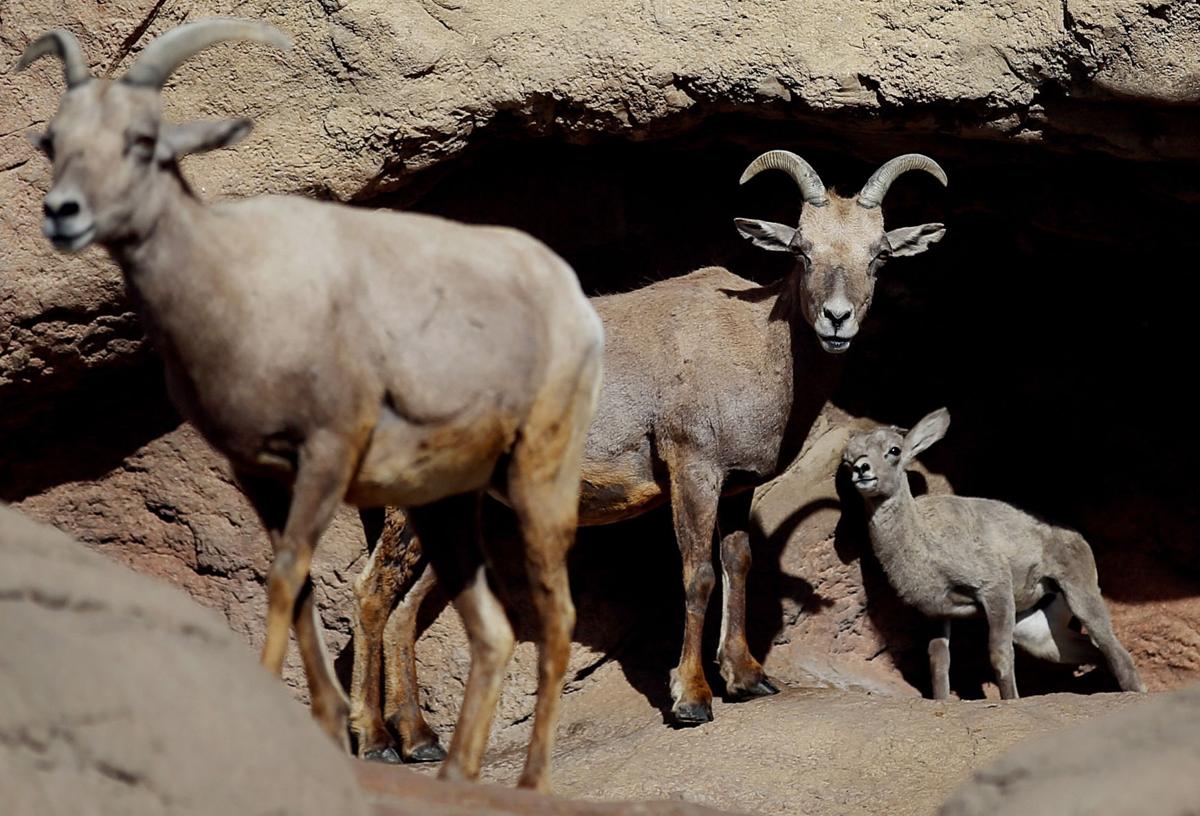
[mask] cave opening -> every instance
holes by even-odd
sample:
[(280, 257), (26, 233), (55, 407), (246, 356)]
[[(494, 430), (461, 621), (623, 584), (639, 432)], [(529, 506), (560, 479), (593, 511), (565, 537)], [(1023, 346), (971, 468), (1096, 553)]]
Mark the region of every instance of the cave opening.
[[(741, 170), (762, 150), (785, 147), (807, 158), (829, 186), (850, 194), (885, 160), (902, 152), (926, 152), (947, 169), (949, 188), (918, 172), (897, 180), (884, 204), (888, 227), (940, 221), (947, 225), (946, 239), (918, 258), (895, 260), (882, 270), (873, 306), (850, 353), (834, 404), (850, 414), (905, 426), (942, 404), (954, 415), (951, 433), (922, 458), (963, 494), (999, 498), (1083, 532), (1096, 551), (1103, 589), (1110, 597), (1135, 604), (1200, 595), (1200, 568), (1193, 551), (1200, 529), (1200, 473), (1189, 465), (1196, 291), (1192, 260), (1200, 253), (1200, 230), (1195, 229), (1200, 168), (1188, 163), (1144, 162), (916, 131), (852, 130), (838, 124), (760, 120), (733, 114), (713, 117), (673, 136), (640, 142), (601, 137), (584, 145), (499, 131), (396, 191), (358, 202), (521, 228), (543, 240), (572, 263), (589, 295), (619, 292), (716, 263), (764, 284), (788, 272), (790, 259), (754, 248), (738, 236), (731, 222), (740, 215), (795, 224), (801, 201), (790, 179), (771, 173), (739, 188)], [(13, 502), (59, 483), (97, 476), (179, 421), (167, 402), (157, 361), (144, 358), (117, 379), (105, 379), (44, 414), (14, 437), (1, 496)], [(646, 676), (645, 689), (657, 689), (677, 642), (683, 602), (668, 519), (662, 512), (626, 525), (582, 531), (575, 566), (600, 575), (594, 591), (626, 606), (622, 620), (654, 620), (654, 636), (630, 647)], [(753, 622), (759, 654), (782, 626), (777, 620)], [(755, 567), (759, 587), (778, 581), (769, 559)], [(627, 573), (632, 562), (646, 567), (631, 583)], [(644, 555), (651, 539), (662, 540), (652, 558)], [(712, 631), (718, 620), (716, 596), (708, 619)], [(607, 629), (594, 639), (615, 649)], [(896, 662), (919, 663), (915, 649)]]

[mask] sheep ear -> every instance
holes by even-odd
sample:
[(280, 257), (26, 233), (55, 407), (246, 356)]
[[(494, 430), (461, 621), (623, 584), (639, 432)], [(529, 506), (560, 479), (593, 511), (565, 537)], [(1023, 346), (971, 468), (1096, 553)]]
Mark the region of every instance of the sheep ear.
[(885, 234), (891, 255), (897, 257), (917, 255), (925, 251), (933, 244), (941, 240), (945, 234), (944, 225), (939, 223), (930, 223), (917, 226), (894, 229)]
[(740, 234), (758, 247), (772, 251), (785, 251), (789, 252), (793, 250), (793, 243), (797, 233), (796, 228), (777, 223), (753, 219), (735, 218), (735, 224)]
[(210, 121), (197, 121), (175, 124), (165, 124), (161, 126), (155, 150), (156, 158), (160, 161), (172, 160), (191, 153), (204, 152), (232, 145), (249, 134), (253, 126), (252, 120), (244, 118)]
[(944, 436), (948, 430), (950, 422), (950, 416), (947, 408), (940, 408), (921, 419), (905, 437), (901, 454), (901, 463), (906, 464)]

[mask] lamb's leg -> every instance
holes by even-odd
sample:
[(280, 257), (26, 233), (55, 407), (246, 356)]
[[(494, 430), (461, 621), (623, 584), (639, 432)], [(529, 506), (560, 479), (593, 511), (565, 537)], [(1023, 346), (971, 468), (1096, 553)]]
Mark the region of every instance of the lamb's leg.
[[(407, 762), (436, 762), (445, 758), (446, 752), (440, 743), (438, 735), (426, 722), (420, 708), (419, 696), (420, 692), (416, 670), (415, 651), (418, 617), (423, 602), (437, 584), (436, 576), (431, 566), (426, 562), (421, 566), (415, 582), (405, 593), (387, 621), (383, 635), (385, 652), (384, 667), (386, 686), (386, 721), (400, 741), (402, 759)], [(443, 608), (446, 602), (443, 594), (439, 593), (439, 608)], [(418, 539), (414, 536), (411, 541), (417, 546)]]
[(951, 629), (951, 622), (947, 619), (937, 623), (939, 633), (929, 641), (928, 650), (932, 683), (933, 698), (939, 700), (949, 699), (950, 693), (949, 675), (950, 661), (950, 653), (949, 648)]
[(1014, 670), (1013, 631), (1015, 624), (1015, 603), (1010, 585), (996, 586), (979, 597), (988, 624), (989, 636), (989, 655), (999, 686), (1002, 699), (1016, 699), (1018, 695)]
[(354, 585), (358, 608), (353, 640), (354, 656), (351, 689), (351, 726), (356, 738), (358, 754), (362, 759), (391, 763), (400, 763), (400, 756), (393, 745), (382, 716), (381, 693), (381, 651), (385, 622), (395, 600), (389, 591), (395, 584), (395, 576), (388, 575), (386, 553), (381, 552), (380, 540), (384, 525), (384, 508), (360, 509), (360, 516), (367, 542), (369, 558)]
[(1129, 653), (1116, 638), (1106, 606), (1097, 583), (1093, 580), (1080, 580), (1059, 577), (1058, 582), (1066, 597), (1067, 604), (1086, 629), (1088, 635), (1104, 656), (1122, 691), (1145, 692), (1146, 688)]
[[(321, 431), (309, 436), (299, 452), (297, 473), (288, 500), (284, 499), (263, 480), (243, 475), (242, 483), (247, 495), (258, 511), (272, 539), (274, 556), (268, 577), (268, 609), (265, 641), (261, 657), (262, 665), (280, 676), (288, 644), (288, 629), (294, 624), (310, 688), (313, 714), (333, 739), (348, 749), (347, 719), (349, 704), (333, 672), (315, 616), (309, 575), (312, 556), (320, 536), (328, 525), (347, 488), (355, 461), (354, 448), (346, 439), (331, 431)], [(287, 518), (280, 531), (280, 519), (284, 514)]]
[(712, 542), (722, 477), (715, 469), (685, 462), (676, 462), (671, 465), (671, 503), (677, 542), (682, 555), (685, 598), (685, 628), (679, 665), (671, 672), (672, 713), (677, 723), (689, 725), (712, 721), (712, 693), (704, 676), (701, 661), (702, 634), (707, 606), (715, 581), (712, 559)]
[(505, 670), (515, 645), (513, 630), (501, 605), (489, 587), (479, 537), (480, 494), (472, 493), (453, 497), (409, 510), (409, 517), (422, 541), (440, 582), (450, 595), (467, 632), (472, 659), (462, 705), (446, 761), (439, 772), (442, 779), (475, 780), (478, 776)]
[(723, 604), (720, 641), (717, 658), (728, 696), (735, 700), (777, 694), (779, 690), (767, 677), (761, 665), (751, 654), (745, 635), (747, 583), (751, 562), (750, 538), (747, 531), (740, 529), (722, 535), (720, 553), (722, 566)]

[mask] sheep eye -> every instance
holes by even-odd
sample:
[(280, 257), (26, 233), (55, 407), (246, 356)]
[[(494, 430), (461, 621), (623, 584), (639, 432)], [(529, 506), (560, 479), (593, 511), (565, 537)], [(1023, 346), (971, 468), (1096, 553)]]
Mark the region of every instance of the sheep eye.
[(887, 452), (888, 456), (898, 457), (901, 453), (900, 448), (896, 446), (892, 446)]
[(38, 147), (50, 161), (54, 161), (54, 146), (52, 137), (49, 134), (45, 134), (38, 139)]
[(153, 157), (156, 145), (156, 139), (151, 136), (143, 134), (139, 134), (130, 137), (127, 147), (127, 152), (132, 152), (139, 160), (148, 161)]

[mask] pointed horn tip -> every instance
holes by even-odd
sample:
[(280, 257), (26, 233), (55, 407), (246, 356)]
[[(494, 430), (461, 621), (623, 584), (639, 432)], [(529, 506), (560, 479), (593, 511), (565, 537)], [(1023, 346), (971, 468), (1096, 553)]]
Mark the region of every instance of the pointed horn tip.
[(195, 25), (203, 25), (210, 22), (232, 24), (241, 29), (246, 39), (251, 39), (274, 46), (285, 51), (289, 50), (293, 47), (294, 43), (290, 36), (278, 27), (271, 23), (259, 20), (252, 20), (234, 17), (214, 17), (195, 21)]

